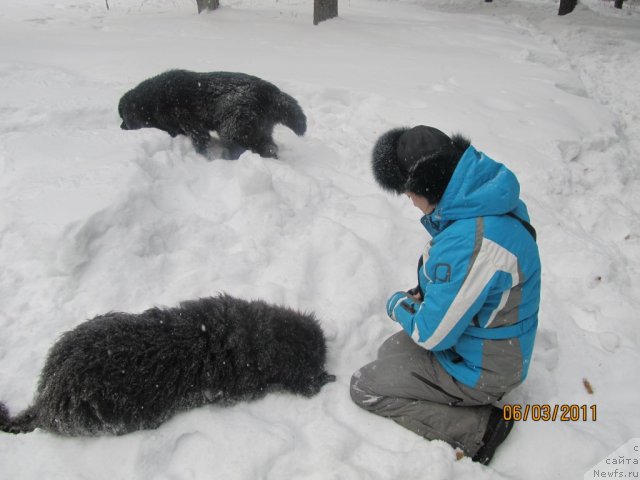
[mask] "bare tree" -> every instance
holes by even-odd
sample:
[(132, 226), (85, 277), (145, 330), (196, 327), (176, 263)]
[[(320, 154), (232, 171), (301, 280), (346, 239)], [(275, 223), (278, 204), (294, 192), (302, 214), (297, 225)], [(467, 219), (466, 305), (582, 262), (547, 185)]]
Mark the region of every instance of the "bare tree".
[(558, 11), (558, 15), (562, 16), (572, 12), (575, 8), (577, 4), (577, 0), (560, 0), (559, 10)]
[(198, 9), (198, 13), (200, 13), (204, 10), (214, 10), (218, 8), (219, 6), (219, 0), (196, 0)]
[(313, 22), (315, 26), (320, 22), (332, 18), (337, 17), (338, 13), (338, 0), (314, 0), (314, 18)]

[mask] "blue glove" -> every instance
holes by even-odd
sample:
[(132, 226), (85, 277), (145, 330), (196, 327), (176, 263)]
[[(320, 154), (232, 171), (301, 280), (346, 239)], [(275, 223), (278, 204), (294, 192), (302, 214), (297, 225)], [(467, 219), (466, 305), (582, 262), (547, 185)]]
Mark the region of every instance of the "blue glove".
[(400, 302), (408, 297), (407, 293), (402, 291), (398, 291), (391, 296), (387, 302), (386, 307), (387, 313), (390, 318), (396, 321), (396, 319), (393, 314), (394, 309), (398, 304)]

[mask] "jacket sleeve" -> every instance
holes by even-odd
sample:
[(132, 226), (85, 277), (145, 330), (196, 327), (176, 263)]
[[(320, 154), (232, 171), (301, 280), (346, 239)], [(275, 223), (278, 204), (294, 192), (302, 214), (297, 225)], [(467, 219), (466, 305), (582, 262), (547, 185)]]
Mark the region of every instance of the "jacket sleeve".
[(419, 303), (408, 297), (397, 301), (392, 316), (415, 341), (426, 349), (437, 351), (450, 348), (456, 344), (459, 338), (481, 308), (487, 297), (491, 283), (497, 271), (491, 256), (483, 252), (482, 245), (485, 239), (474, 237), (473, 232), (466, 231), (466, 235), (441, 235), (431, 248), (426, 266), (426, 285), (423, 285), (425, 299)]

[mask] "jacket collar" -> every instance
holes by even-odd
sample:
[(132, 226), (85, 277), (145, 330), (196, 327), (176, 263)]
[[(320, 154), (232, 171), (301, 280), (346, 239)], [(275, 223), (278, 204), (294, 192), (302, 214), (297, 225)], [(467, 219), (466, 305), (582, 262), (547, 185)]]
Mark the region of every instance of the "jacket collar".
[(432, 237), (434, 237), (439, 233), (443, 231), (451, 222), (446, 220), (442, 218), (440, 208), (438, 204), (432, 213), (424, 215), (420, 220), (420, 221), (423, 226)]

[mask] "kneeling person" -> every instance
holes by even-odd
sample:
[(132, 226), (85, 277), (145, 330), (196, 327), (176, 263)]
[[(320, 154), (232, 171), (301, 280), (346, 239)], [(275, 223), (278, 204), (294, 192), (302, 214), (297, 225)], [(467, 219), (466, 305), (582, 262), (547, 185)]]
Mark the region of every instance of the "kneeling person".
[(362, 408), (393, 420), (427, 439), (444, 440), (479, 462), (487, 465), (514, 424), (503, 419), (502, 409), (491, 405), (525, 380), (529, 366), (536, 332), (540, 293), (540, 261), (533, 228), (530, 224), (526, 206), (519, 197), (519, 184), (513, 172), (477, 150), (461, 135), (451, 137), (432, 127), (418, 126), (411, 129), (394, 129), (381, 136), (373, 150), (373, 173), (381, 188), (399, 194), (404, 193), (423, 214), (421, 221), (431, 238), (418, 262), (418, 286), (408, 291), (395, 292), (387, 301), (387, 314), (403, 328), (381, 345), (377, 359), (354, 373), (351, 382), (351, 398)]

